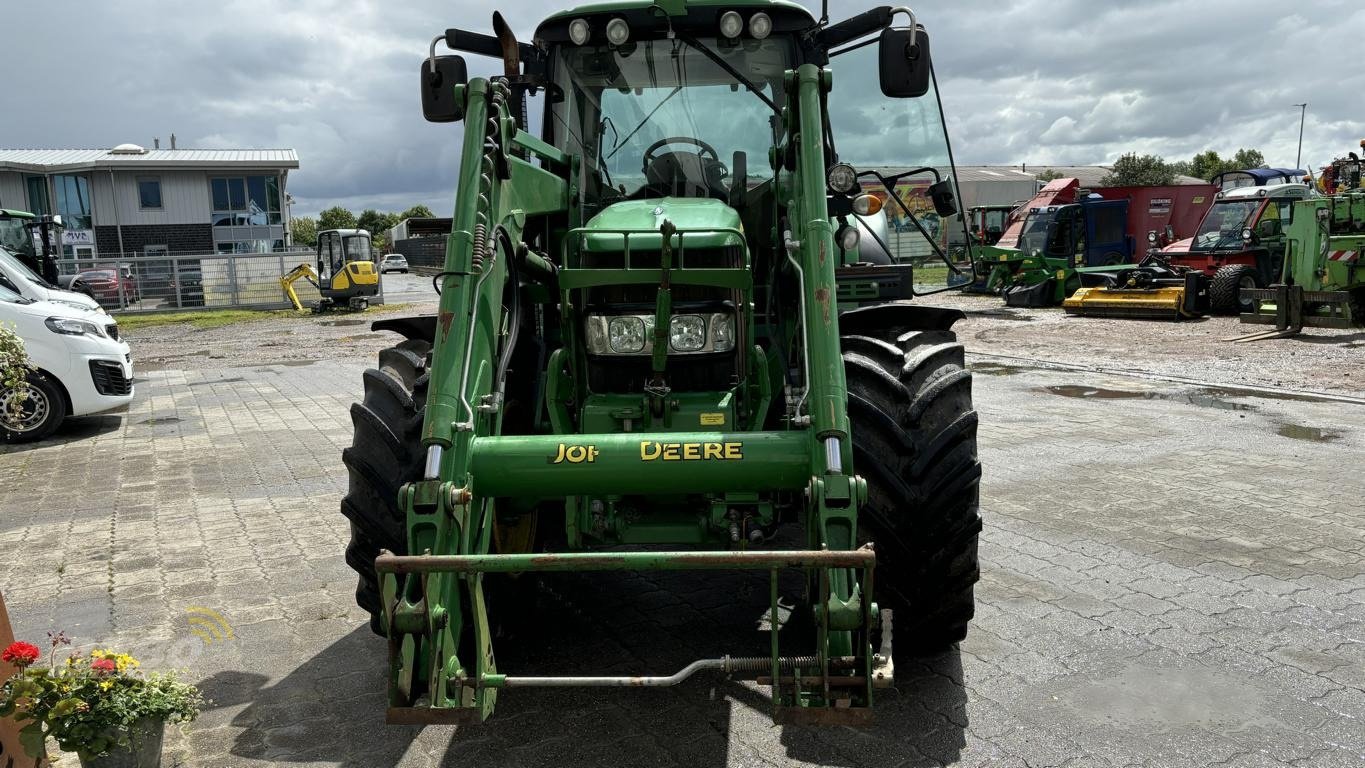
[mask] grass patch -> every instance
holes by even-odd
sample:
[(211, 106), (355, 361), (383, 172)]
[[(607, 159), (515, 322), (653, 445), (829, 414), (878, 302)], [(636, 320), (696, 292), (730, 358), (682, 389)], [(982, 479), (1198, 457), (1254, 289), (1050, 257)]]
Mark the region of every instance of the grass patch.
[(197, 329), (213, 329), (241, 323), (247, 323), (280, 318), (313, 319), (337, 318), (352, 314), (363, 315), (401, 311), (413, 306), (409, 303), (373, 305), (368, 312), (360, 313), (349, 313), (340, 311), (318, 314), (288, 310), (257, 310), (235, 309), (209, 310), (171, 313), (121, 314), (115, 316), (122, 331), (133, 330), (170, 325), (188, 325)]
[(225, 309), (170, 313), (122, 315), (115, 316), (122, 331), (169, 325), (189, 325), (197, 329), (211, 329), (241, 323), (285, 317), (304, 317), (301, 313), (291, 310), (255, 310)]

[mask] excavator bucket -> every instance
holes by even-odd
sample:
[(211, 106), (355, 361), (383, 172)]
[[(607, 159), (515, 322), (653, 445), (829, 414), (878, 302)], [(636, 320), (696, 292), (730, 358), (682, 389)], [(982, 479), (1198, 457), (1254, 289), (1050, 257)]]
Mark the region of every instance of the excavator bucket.
[(1119, 286), (1084, 287), (1078, 290), (1062, 304), (1068, 314), (1098, 317), (1119, 317), (1176, 321), (1185, 318), (1197, 318), (1209, 312), (1209, 297), (1207, 280), (1201, 273), (1191, 272), (1185, 274), (1182, 279), (1159, 280), (1141, 284), (1127, 284)]

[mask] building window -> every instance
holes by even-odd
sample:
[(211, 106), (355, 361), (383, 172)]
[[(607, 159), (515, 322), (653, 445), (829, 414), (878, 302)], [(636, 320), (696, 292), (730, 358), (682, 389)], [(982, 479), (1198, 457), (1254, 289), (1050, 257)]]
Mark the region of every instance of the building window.
[(253, 176), (213, 178), (210, 182), (213, 211), (211, 223), (215, 226), (252, 226), (282, 224), (278, 176), (269, 175)]
[(50, 213), (47, 183), (45, 177), (39, 176), (26, 176), (26, 182), (28, 202), (28, 211), (40, 216)]
[(161, 183), (159, 177), (137, 177), (137, 185), (140, 208), (145, 209), (162, 209), (163, 205), (162, 200)]
[(52, 177), (56, 193), (56, 213), (63, 217), (63, 224), (67, 230), (91, 230), (91, 210), (88, 179), (84, 176), (72, 175), (58, 175)]

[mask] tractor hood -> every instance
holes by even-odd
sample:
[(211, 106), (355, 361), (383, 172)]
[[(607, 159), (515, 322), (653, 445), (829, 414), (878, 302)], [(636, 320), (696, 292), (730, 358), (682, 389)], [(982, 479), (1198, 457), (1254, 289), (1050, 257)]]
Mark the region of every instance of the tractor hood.
[(592, 251), (620, 250), (624, 248), (622, 231), (639, 232), (630, 236), (631, 249), (660, 249), (661, 239), (658, 230), (665, 220), (670, 221), (682, 235), (686, 245), (692, 247), (717, 247), (742, 244), (742, 222), (736, 210), (720, 201), (707, 198), (674, 198), (670, 197), (618, 202), (601, 211), (586, 224), (585, 249)]

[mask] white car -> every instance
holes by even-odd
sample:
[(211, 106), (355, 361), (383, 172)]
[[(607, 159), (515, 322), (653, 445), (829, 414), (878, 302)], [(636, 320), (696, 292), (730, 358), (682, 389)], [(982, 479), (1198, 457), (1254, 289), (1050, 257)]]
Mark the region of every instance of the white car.
[[(134, 397), (133, 370), (129, 345), (120, 339), (116, 320), (103, 312), (77, 308), (65, 303), (32, 300), (0, 285), (0, 323), (15, 331), (23, 341), (28, 357), (37, 369), (24, 384), (28, 396), (20, 403), (18, 419), (0, 418), (0, 430), (8, 439), (19, 442), (38, 440), (52, 433), (66, 417), (95, 414), (127, 406)], [(0, 412), (6, 412), (15, 399), (16, 389), (0, 390)]]
[(404, 273), (409, 272), (409, 266), (406, 258), (401, 254), (391, 253), (383, 256), (379, 267), (381, 275), (393, 271)]
[(75, 308), (103, 311), (99, 303), (93, 298), (83, 293), (62, 289), (49, 283), (7, 249), (0, 248), (0, 286), (33, 300), (58, 302)]

